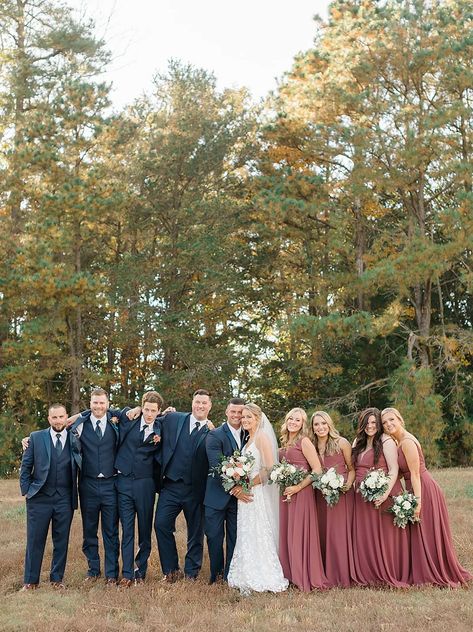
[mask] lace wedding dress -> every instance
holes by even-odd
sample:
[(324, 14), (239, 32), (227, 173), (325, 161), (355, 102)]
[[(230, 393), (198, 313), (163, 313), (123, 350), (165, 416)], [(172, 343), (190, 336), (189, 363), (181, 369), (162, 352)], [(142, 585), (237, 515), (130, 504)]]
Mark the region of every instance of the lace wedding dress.
[[(263, 591), (278, 592), (286, 590), (288, 586), (288, 580), (284, 578), (282, 569), (278, 556), (278, 504), (274, 507), (274, 500), (269, 500), (267, 491), (271, 497), (274, 491), (277, 495), (277, 487), (267, 490), (267, 484), (259, 484), (252, 489), (253, 501), (249, 503), (238, 502), (237, 529), (237, 540), (228, 575), (228, 586), (237, 588), (244, 594), (248, 594), (252, 591), (263, 592)], [(253, 478), (261, 471), (262, 465), (260, 452), (253, 442), (249, 447), (245, 447), (243, 451), (252, 454), (255, 460), (249, 477)]]

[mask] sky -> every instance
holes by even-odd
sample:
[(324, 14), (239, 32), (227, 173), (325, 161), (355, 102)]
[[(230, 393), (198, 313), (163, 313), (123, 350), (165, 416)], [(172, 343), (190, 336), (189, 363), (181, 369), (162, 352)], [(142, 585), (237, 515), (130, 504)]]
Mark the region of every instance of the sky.
[(166, 72), (168, 59), (174, 58), (215, 73), (218, 88), (246, 86), (257, 100), (277, 86), (277, 79), (290, 69), (294, 55), (311, 47), (315, 33), (314, 14), (326, 18), (329, 0), (85, 0), (67, 0), (81, 15), (93, 18), (97, 26), (96, 35), (105, 39), (114, 56), (105, 80), (113, 82), (112, 101), (119, 109), (150, 89), (153, 75), (157, 72)]

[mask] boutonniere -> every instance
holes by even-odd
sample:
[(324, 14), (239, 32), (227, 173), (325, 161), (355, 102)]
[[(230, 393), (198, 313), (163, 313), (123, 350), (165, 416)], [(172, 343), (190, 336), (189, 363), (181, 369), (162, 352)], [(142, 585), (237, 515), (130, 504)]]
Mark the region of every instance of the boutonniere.
[(151, 435), (146, 443), (153, 444), (155, 445), (156, 444), (160, 442), (161, 438), (159, 435), (154, 434), (152, 435)]
[(115, 425), (117, 425), (119, 422), (119, 418), (115, 416), (114, 416), (110, 418), (110, 422)]

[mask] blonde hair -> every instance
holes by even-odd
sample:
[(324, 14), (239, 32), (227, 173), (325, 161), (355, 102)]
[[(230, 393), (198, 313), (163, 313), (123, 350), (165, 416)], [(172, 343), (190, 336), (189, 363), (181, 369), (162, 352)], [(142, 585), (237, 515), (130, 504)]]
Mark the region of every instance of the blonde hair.
[(336, 429), (333, 421), (329, 414), (324, 411), (315, 411), (311, 418), (310, 431), (312, 440), (318, 452), (318, 439), (313, 429), (313, 422), (316, 417), (321, 417), (327, 424), (329, 428), (329, 433), (325, 453), (327, 456), (340, 453), (341, 449), (339, 444), (340, 438), (340, 434)]
[(399, 411), (395, 408), (391, 407), (390, 407), (383, 409), (381, 412), (381, 419), (385, 414), (392, 413), (399, 420), (403, 427), (404, 425), (405, 427), (405, 422), (402, 416)]
[(248, 403), (243, 406), (242, 411), (246, 409), (258, 420), (258, 427), (260, 426), (262, 418), (262, 412), (261, 408), (257, 405), (252, 403)]
[(282, 446), (287, 446), (289, 442), (289, 432), (287, 429), (287, 421), (292, 414), (296, 413), (300, 413), (302, 420), (302, 425), (295, 438), (293, 443), (295, 443), (299, 437), (304, 437), (308, 435), (308, 419), (306, 411), (303, 408), (295, 407), (289, 411), (286, 415), (283, 423), (281, 427), (280, 436), (280, 441)]

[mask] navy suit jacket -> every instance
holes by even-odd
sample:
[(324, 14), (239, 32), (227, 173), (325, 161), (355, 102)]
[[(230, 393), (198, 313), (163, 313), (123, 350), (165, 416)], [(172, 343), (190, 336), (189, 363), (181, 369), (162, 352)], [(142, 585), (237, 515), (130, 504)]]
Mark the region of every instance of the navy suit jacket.
[[(180, 434), (183, 429), (188, 430), (190, 417), (191, 413), (174, 412), (168, 413), (159, 419), (161, 424), (161, 449), (158, 453), (158, 459), (161, 466), (161, 488), (166, 475), (166, 469), (169, 464), (172, 457)], [(208, 460), (205, 445), (205, 439), (209, 432), (208, 426), (206, 426), (200, 430), (194, 446), (191, 461), (185, 466), (190, 468), (193, 494), (196, 498), (202, 501), (204, 497), (208, 471)]]
[[(36, 495), (41, 489), (45, 483), (49, 473), (51, 457), (51, 446), (50, 429), (49, 428), (31, 433), (28, 446), (23, 455), (20, 472), (20, 484), (21, 494), (25, 496), (29, 499)], [(75, 437), (69, 432), (69, 440), (68, 444), (71, 455), (72, 481), (72, 505), (74, 510), (78, 507), (77, 485), (77, 468), (78, 464), (77, 459), (78, 452), (75, 443)]]
[[(111, 411), (114, 412), (118, 412), (119, 422), (119, 444), (117, 450), (117, 460), (120, 452), (120, 448), (126, 440), (127, 437), (130, 431), (134, 426), (136, 424), (140, 425), (141, 422), (139, 418), (135, 420), (129, 420), (126, 414), (130, 409), (129, 407), (125, 407), (122, 411)], [(146, 443), (147, 452), (153, 452), (154, 456), (161, 448), (161, 444), (153, 442), (150, 438)], [(152, 425), (154, 434), (160, 437), (161, 435), (161, 415), (155, 419)], [(155, 455), (153, 459), (153, 477), (157, 485), (159, 476), (159, 466)], [(147, 455), (143, 454), (144, 458)]]
[[(91, 416), (91, 409), (83, 411), (70, 428), (70, 432), (74, 437), (74, 447), (77, 454), (76, 458), (79, 468), (82, 466), (82, 459), (81, 454), (82, 450), (80, 436), (77, 429), (81, 425)], [(119, 431), (117, 425), (111, 421), (113, 416), (118, 416), (121, 411), (111, 410), (107, 410), (107, 423), (114, 431), (116, 439), (116, 445), (118, 448), (119, 442)]]
[[(219, 465), (222, 456), (231, 456), (235, 450), (239, 450), (238, 446), (227, 423), (226, 422), (218, 428), (209, 432), (206, 441), (206, 448), (209, 464), (209, 469)], [(217, 474), (213, 475), (209, 472), (206, 486), (206, 490), (204, 504), (215, 509), (220, 510), (225, 508), (229, 502), (236, 499), (227, 492), (223, 488), (220, 476)]]

